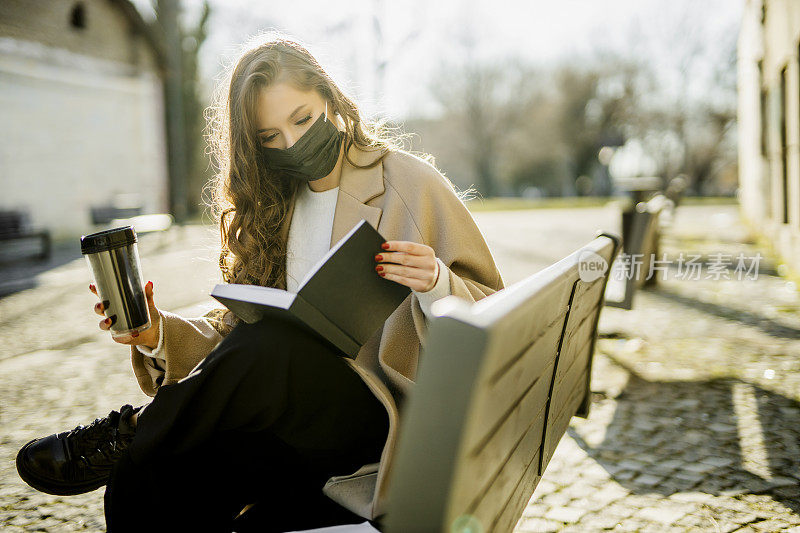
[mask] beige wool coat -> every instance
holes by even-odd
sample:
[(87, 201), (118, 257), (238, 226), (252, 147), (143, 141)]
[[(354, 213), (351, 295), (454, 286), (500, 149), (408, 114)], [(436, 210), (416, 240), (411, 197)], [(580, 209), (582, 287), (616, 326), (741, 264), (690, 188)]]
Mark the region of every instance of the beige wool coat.
[[(389, 153), (382, 162), (369, 169), (355, 168), (344, 157), (330, 243), (331, 247), (362, 219), (366, 219), (388, 240), (412, 241), (429, 245), (448, 268), (438, 275), (449, 275), (451, 293), (472, 303), (504, 287), (503, 279), (485, 239), (468, 210), (456, 194), (450, 182), (432, 164), (403, 150)], [(390, 428), (379, 463), (365, 465), (356, 472), (344, 472), (329, 479), (322, 491), (331, 498), (362, 517), (372, 519), (384, 513), (394, 451), (398, 436), (399, 418), (404, 397), (413, 389), (421, 348), (425, 345), (428, 324), (416, 294), (412, 291), (359, 352), (355, 360), (345, 359), (385, 407), (389, 415)], [(159, 309), (161, 315), (165, 369), (158, 365), (154, 359), (131, 347), (132, 365), (141, 388), (148, 395), (155, 396), (159, 385), (176, 383), (188, 374), (223, 339), (219, 322), (207, 316), (188, 318)], [(378, 151), (360, 149), (354, 145), (350, 149), (351, 159), (361, 166), (377, 159)], [(281, 233), (287, 238), (293, 209), (292, 205)]]

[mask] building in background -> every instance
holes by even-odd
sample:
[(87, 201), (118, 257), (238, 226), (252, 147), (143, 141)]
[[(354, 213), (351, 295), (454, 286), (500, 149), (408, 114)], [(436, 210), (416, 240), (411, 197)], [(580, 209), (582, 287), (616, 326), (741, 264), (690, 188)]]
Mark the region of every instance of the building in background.
[(67, 239), (94, 230), (90, 216), (91, 206), (141, 207), (143, 213), (168, 212), (169, 188), (161, 54), (152, 34), (129, 0), (1, 0), (0, 5), (0, 192), (0, 210), (27, 210), (34, 226), (49, 230), (55, 239)]
[(768, 237), (779, 254), (796, 271), (800, 271), (800, 2), (793, 0), (746, 0), (738, 46), (738, 118), (739, 140), (740, 197), (744, 215), (756, 230)]

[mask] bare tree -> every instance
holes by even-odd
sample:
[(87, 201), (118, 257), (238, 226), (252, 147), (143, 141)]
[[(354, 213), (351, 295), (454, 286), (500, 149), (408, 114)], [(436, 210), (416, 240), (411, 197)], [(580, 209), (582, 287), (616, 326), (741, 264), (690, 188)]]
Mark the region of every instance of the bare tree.
[(513, 188), (518, 192), (535, 186), (548, 195), (607, 194), (611, 191), (608, 171), (597, 158), (603, 146), (618, 146), (635, 139), (656, 163), (658, 174), (667, 179), (686, 173), (695, 194), (712, 193), (715, 184), (735, 167), (735, 111), (736, 105), (735, 28), (720, 28), (722, 37), (709, 40), (707, 27), (693, 20), (687, 3), (685, 12), (639, 26), (648, 28), (648, 33), (632, 34), (628, 48), (616, 52), (600, 51), (589, 57), (570, 59), (553, 68), (538, 68), (514, 58), (483, 60), (476, 57), (477, 37), (468, 21), (459, 25), (464, 31), (454, 40), (457, 58), (441, 66), (429, 89), (442, 110), (441, 118), (420, 124), (428, 133), (427, 145), (446, 146), (451, 165), (470, 178), (484, 195), (491, 196)]
[(430, 91), (443, 110), (443, 117), (447, 121), (458, 151), (465, 160), (469, 162), (478, 189), (486, 196), (495, 196), (504, 188), (499, 171), (502, 163), (499, 159), (510, 136), (521, 126), (527, 115), (530, 98), (528, 71), (516, 58), (506, 58), (505, 60), (486, 63), (468, 61), (457, 65), (442, 65), (430, 85)]
[[(735, 164), (735, 140), (732, 134), (736, 123), (736, 27), (722, 28), (718, 39), (709, 39), (708, 27), (691, 13), (687, 3), (683, 12), (674, 17), (660, 20), (663, 42), (654, 44), (669, 48), (672, 64), (659, 65), (658, 70), (652, 73), (649, 97), (638, 110), (638, 119), (632, 122), (636, 136), (643, 140), (649, 152), (658, 162), (660, 175), (667, 179), (679, 174), (688, 175), (690, 191), (696, 194), (707, 194), (711, 182), (724, 170)], [(653, 47), (642, 47), (639, 43), (646, 42), (639, 33), (631, 36), (631, 50), (636, 50), (644, 57), (657, 55)]]

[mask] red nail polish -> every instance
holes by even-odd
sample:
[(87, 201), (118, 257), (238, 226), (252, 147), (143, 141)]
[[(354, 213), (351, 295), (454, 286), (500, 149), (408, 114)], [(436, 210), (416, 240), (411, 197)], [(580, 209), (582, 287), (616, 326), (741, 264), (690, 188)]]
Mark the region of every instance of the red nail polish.
[(381, 249), (387, 249), (389, 248), (389, 244), (387, 243), (383, 243), (381, 247), (383, 248)]
[(383, 258), (382, 255), (378, 254), (380, 255), (376, 255), (375, 258), (376, 261), (380, 261), (384, 259)]
[(386, 275), (386, 273), (384, 272), (379, 272), (379, 275), (383, 277), (387, 276)]
[(383, 270), (383, 266), (379, 265), (377, 267), (376, 265), (376, 270), (379, 272)]

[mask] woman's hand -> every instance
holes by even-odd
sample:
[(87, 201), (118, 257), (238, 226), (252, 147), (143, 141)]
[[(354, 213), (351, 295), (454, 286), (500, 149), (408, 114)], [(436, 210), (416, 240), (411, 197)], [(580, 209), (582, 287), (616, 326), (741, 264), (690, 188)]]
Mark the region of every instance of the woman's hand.
[[(135, 345), (143, 345), (151, 349), (155, 349), (158, 343), (159, 323), (161, 318), (157, 308), (154, 303), (153, 294), (153, 284), (150, 280), (145, 286), (145, 294), (147, 302), (149, 315), (151, 320), (151, 327), (141, 333), (130, 335), (126, 335), (112, 339), (120, 344)], [(100, 321), (99, 326), (101, 330), (109, 330), (112, 324), (112, 318), (108, 317)], [(105, 307), (103, 302), (99, 302), (94, 307), (94, 312), (104, 317)], [(89, 288), (91, 292), (97, 295), (97, 291), (95, 285), (90, 283)]]
[(409, 287), (418, 292), (427, 292), (434, 287), (438, 278), (438, 262), (434, 250), (426, 245), (409, 241), (386, 241), (381, 248), (388, 251), (375, 255), (375, 260), (381, 263), (375, 267), (380, 275)]

